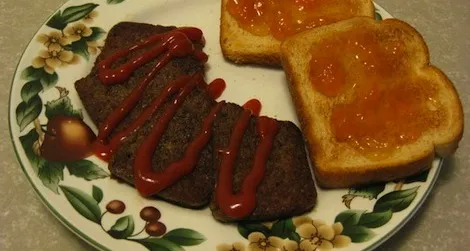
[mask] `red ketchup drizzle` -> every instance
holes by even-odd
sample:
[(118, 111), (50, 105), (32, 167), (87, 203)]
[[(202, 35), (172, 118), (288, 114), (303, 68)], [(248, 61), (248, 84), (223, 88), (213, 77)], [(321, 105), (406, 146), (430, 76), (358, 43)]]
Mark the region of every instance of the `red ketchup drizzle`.
[[(148, 105), (135, 121), (133, 121), (131, 125), (119, 132), (110, 139), (107, 144), (102, 143), (107, 139), (109, 134), (124, 117), (123, 112), (115, 113), (111, 113), (100, 128), (100, 132), (98, 136), (98, 141), (95, 142), (94, 147), (94, 151), (102, 160), (109, 161), (112, 153), (121, 146), (121, 144), (130, 134), (134, 132), (142, 126), (148, 118), (152, 116), (161, 106), (166, 100), (170, 96), (178, 91), (191, 80), (191, 76), (183, 76), (169, 84), (164, 88), (159, 96), (154, 99), (150, 105)], [(122, 106), (129, 106), (129, 110), (133, 109), (136, 105), (141, 97), (141, 95), (133, 95), (137, 88), (133, 90), (133, 91), (116, 110), (121, 111), (123, 110)]]
[[(202, 41), (202, 31), (196, 28), (187, 27), (174, 30), (167, 33), (154, 35), (147, 40), (132, 47), (120, 50), (105, 59), (98, 64), (98, 75), (101, 81), (105, 85), (109, 85), (118, 84), (128, 80), (134, 71), (148, 62), (166, 52), (141, 84), (143, 90), (155, 76), (158, 71), (164, 66), (174, 57), (182, 57), (191, 54), (203, 62), (207, 61), (208, 57), (204, 52), (195, 50), (192, 41)], [(133, 52), (149, 46), (156, 43), (157, 44), (146, 52), (131, 59), (127, 62), (111, 70), (112, 64)]]
[[(279, 128), (276, 120), (263, 116), (258, 118), (256, 126), (257, 131), (261, 139), (256, 151), (252, 168), (249, 173), (245, 178), (243, 182), (239, 193), (233, 194), (233, 181), (234, 165), (242, 142), (243, 136), (247, 128), (252, 112), (249, 110), (244, 110), (241, 116), (235, 126), (231, 136), (228, 148), (221, 153), (223, 154), (216, 190), (216, 201), (221, 211), (226, 215), (235, 219), (239, 219), (250, 215), (256, 206), (256, 191), (265, 174), (267, 160), (271, 152), (274, 140)], [(258, 105), (255, 110), (259, 111)]]
[(219, 78), (214, 80), (208, 85), (207, 89), (209, 94), (214, 100), (220, 97), (225, 89), (226, 88), (226, 84), (224, 80)]
[[(212, 123), (221, 107), (221, 103), (214, 106), (204, 121), (200, 134), (189, 145), (182, 159), (169, 165), (163, 172), (153, 172), (151, 165), (152, 156), (161, 137), (180, 106), (193, 89), (199, 84), (205, 84), (202, 75), (198, 74), (191, 76), (183, 76), (166, 86), (159, 95), (144, 110), (128, 127), (118, 132), (108, 141), (110, 134), (137, 104), (142, 97), (146, 88), (155, 77), (159, 70), (163, 67), (174, 57), (182, 57), (188, 55), (193, 55), (202, 62), (206, 62), (208, 57), (204, 52), (195, 49), (192, 41), (204, 42), (202, 32), (195, 28), (182, 28), (163, 34), (156, 35), (143, 42), (129, 48), (119, 51), (105, 59), (98, 66), (98, 75), (103, 84), (110, 85), (126, 82), (131, 76), (133, 71), (157, 57), (160, 59), (142, 81), (106, 119), (99, 129), (99, 134), (94, 144), (94, 152), (103, 159), (108, 161), (113, 151), (120, 147), (123, 141), (132, 133), (142, 126), (165, 102), (171, 96), (177, 93), (176, 98), (170, 103), (152, 129), (150, 134), (137, 150), (134, 165), (134, 182), (139, 192), (145, 196), (155, 194), (169, 186), (194, 169), (202, 149), (208, 142), (211, 136)], [(154, 44), (158, 44), (114, 69), (111, 69), (112, 64), (131, 53), (142, 48), (149, 47)], [(220, 96), (225, 86), (225, 82), (216, 81), (210, 96)]]
[[(148, 196), (157, 193), (174, 182), (182, 176), (181, 170), (174, 168), (172, 169), (168, 168), (164, 171), (160, 173), (154, 172), (152, 168), (152, 157), (158, 144), (168, 125), (185, 99), (196, 86), (199, 82), (194, 80), (184, 86), (173, 101), (165, 110), (164, 112), (152, 129), (150, 133), (137, 149), (135, 158), (134, 159), (134, 184), (138, 191), (144, 196)], [(176, 180), (169, 180), (173, 178)]]
[(259, 100), (255, 99), (252, 99), (248, 101), (243, 105), (244, 108), (252, 111), (252, 112), (255, 116), (259, 116), (262, 106)]
[(211, 136), (212, 132), (211, 128), (219, 110), (221, 109), (223, 102), (219, 103), (212, 108), (208, 116), (204, 119), (201, 131), (197, 137), (189, 145), (185, 152), (184, 157), (180, 160), (171, 164), (163, 172), (155, 172), (152, 168), (152, 157), (157, 146), (171, 119), (174, 115), (186, 96), (187, 96), (194, 86), (187, 85), (180, 93), (171, 106), (167, 108), (162, 116), (149, 135), (137, 150), (134, 163), (134, 179), (137, 190), (144, 196), (149, 196), (157, 193), (176, 182), (183, 176), (191, 173), (199, 159), (200, 153), (202, 149), (208, 142)]
[[(108, 161), (112, 152), (118, 148), (123, 140), (131, 133), (138, 129), (160, 106), (166, 98), (178, 90), (178, 86), (183, 84), (191, 78), (188, 76), (182, 77), (165, 89), (167, 95), (156, 99), (151, 106), (147, 108), (131, 126), (118, 134), (107, 143), (109, 135), (137, 104), (142, 97), (146, 88), (154, 78), (160, 69), (166, 65), (172, 58), (193, 55), (203, 62), (207, 61), (207, 55), (203, 52), (194, 48), (192, 41), (203, 41), (202, 31), (196, 28), (187, 27), (174, 30), (167, 33), (154, 35), (145, 41), (129, 48), (123, 49), (118, 51), (106, 58), (98, 64), (98, 75), (102, 83), (106, 85), (111, 85), (124, 82), (129, 79), (133, 71), (164, 53), (144, 79), (106, 119), (100, 126), (98, 135), (92, 151), (103, 160)], [(151, 46), (151, 45), (156, 44), (155, 46), (140, 55), (133, 58), (112, 70), (111, 65), (121, 58), (126, 56), (135, 51)]]

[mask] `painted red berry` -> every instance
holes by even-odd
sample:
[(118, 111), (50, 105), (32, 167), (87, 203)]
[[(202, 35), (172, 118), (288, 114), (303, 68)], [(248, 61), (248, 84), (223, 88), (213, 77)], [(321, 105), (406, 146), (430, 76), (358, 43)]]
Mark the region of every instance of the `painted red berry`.
[(160, 219), (161, 215), (160, 211), (156, 208), (151, 206), (150, 206), (143, 208), (140, 212), (140, 218), (148, 222), (152, 221), (157, 221)]
[(150, 236), (161, 236), (165, 234), (166, 232), (166, 226), (162, 223), (158, 221), (153, 221), (155, 222), (151, 222), (146, 225), (145, 230)]
[(111, 200), (106, 206), (107, 211), (113, 214), (120, 214), (124, 211), (126, 207), (124, 203), (122, 201), (118, 200)]

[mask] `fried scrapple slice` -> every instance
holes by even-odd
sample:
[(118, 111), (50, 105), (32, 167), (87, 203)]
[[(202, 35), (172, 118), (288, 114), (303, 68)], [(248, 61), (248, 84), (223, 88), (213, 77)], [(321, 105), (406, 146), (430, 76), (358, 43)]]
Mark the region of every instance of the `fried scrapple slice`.
[[(279, 131), (275, 138), (272, 150), (267, 163), (265, 175), (257, 190), (256, 196), (257, 205), (251, 215), (243, 219), (236, 219), (247, 221), (267, 221), (300, 214), (310, 211), (316, 203), (316, 192), (310, 168), (307, 159), (304, 142), (300, 130), (291, 122), (279, 121)], [(227, 103), (222, 108), (217, 118), (214, 122), (213, 133), (214, 165), (219, 168), (221, 159), (218, 151), (228, 146), (233, 127), (242, 114), (243, 108), (235, 104)], [(252, 117), (244, 136), (234, 169), (234, 177), (233, 192), (236, 193), (240, 190), (242, 182), (251, 169), (255, 154), (260, 138), (256, 131), (256, 117)], [(214, 196), (210, 206), (214, 217), (222, 222), (236, 221), (222, 213), (218, 207)]]
[[(156, 150), (152, 161), (154, 170), (161, 171), (169, 164), (180, 159), (189, 143), (199, 131), (203, 118), (209, 113), (210, 107), (216, 102), (202, 89), (196, 88), (186, 99), (170, 123)], [(84, 106), (94, 123), (99, 126), (106, 118), (139, 83), (155, 64), (156, 59), (134, 71), (130, 79), (126, 83), (110, 86), (106, 86), (101, 83), (97, 75), (96, 64), (87, 77), (76, 82), (75, 86)], [(208, 204), (214, 185), (214, 171), (212, 167), (212, 150), (209, 144), (201, 153), (201, 157), (193, 172), (157, 195), (159, 197), (185, 207), (198, 208)], [(160, 92), (166, 85), (180, 76), (203, 72), (203, 65), (198, 60), (191, 56), (174, 59), (161, 69), (146, 89), (143, 97), (137, 105), (120, 124), (113, 133), (127, 127)], [(98, 62), (120, 49), (129, 47), (155, 34), (170, 31), (175, 27), (156, 26), (147, 24), (123, 22), (116, 25), (110, 30), (106, 43), (97, 61)], [(124, 143), (115, 153), (109, 164), (109, 168), (113, 176), (133, 185), (133, 159), (137, 148), (148, 133), (166, 106), (166, 103), (142, 128), (128, 137)], [(115, 64), (121, 64), (141, 52), (136, 52), (126, 57)]]
[[(211, 100), (206, 91), (198, 88), (192, 91), (173, 118), (163, 136), (152, 158), (152, 169), (158, 172), (163, 171), (170, 164), (182, 158), (189, 144), (200, 132), (203, 120), (208, 114), (215, 102)], [(191, 208), (199, 208), (208, 204), (214, 187), (215, 171), (213, 167), (212, 156), (212, 147), (208, 143), (201, 153), (200, 158), (193, 171), (168, 188), (157, 194), (157, 196), (178, 205)], [(144, 139), (149, 135), (152, 128), (160, 116), (161, 112), (140, 130), (127, 139), (119, 151), (114, 154), (110, 164), (110, 169), (112, 174), (132, 184), (133, 182), (133, 163), (136, 151)]]

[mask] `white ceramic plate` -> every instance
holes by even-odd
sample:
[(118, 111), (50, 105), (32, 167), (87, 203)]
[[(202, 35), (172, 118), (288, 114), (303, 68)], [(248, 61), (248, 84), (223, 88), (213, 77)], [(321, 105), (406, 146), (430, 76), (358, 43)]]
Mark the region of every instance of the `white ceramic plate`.
[[(318, 202), (314, 210), (306, 216), (314, 220), (299, 227), (297, 218), (280, 221), (270, 224), (221, 224), (213, 219), (209, 209), (195, 211), (175, 206), (162, 201), (144, 199), (131, 187), (110, 179), (105, 163), (94, 157), (72, 163), (62, 164), (48, 161), (36, 154), (45, 134), (42, 129), (57, 114), (76, 115), (82, 106), (73, 85), (76, 80), (87, 75), (96, 59), (97, 46), (102, 44), (108, 30), (115, 24), (121, 21), (145, 22), (155, 24), (198, 27), (203, 30), (207, 42), (205, 50), (210, 56), (207, 79), (224, 78), (228, 86), (221, 99), (243, 104), (247, 99), (258, 98), (263, 104), (262, 114), (298, 123), (286, 85), (283, 72), (279, 70), (248, 66), (236, 66), (224, 61), (218, 41), (219, 31), (219, 0), (183, 0), (142, 0), (137, 1), (121, 0), (93, 1), (73, 0), (68, 2), (42, 26), (32, 40), (21, 58), (13, 81), (10, 98), (10, 131), (19, 161), (26, 175), (41, 199), (56, 217), (73, 232), (97, 248), (103, 250), (226, 250), (262, 250), (263, 245), (273, 245), (272, 250), (294, 250), (298, 244), (305, 250), (314, 250), (314, 246), (307, 243), (320, 245), (324, 248), (344, 246), (343, 250), (370, 250), (376, 248), (397, 231), (411, 218), (425, 200), (437, 178), (442, 160), (436, 159), (431, 170), (425, 174), (402, 181), (366, 187), (362, 189), (318, 190)], [(162, 213), (159, 221), (167, 227), (163, 237), (150, 237), (143, 229), (147, 223), (139, 217), (139, 211), (148, 206), (157, 208)], [(82, 109), (83, 121), (96, 131), (86, 112)], [(386, 18), (392, 17), (377, 5), (377, 15)], [(62, 50), (58, 55), (54, 50)]]

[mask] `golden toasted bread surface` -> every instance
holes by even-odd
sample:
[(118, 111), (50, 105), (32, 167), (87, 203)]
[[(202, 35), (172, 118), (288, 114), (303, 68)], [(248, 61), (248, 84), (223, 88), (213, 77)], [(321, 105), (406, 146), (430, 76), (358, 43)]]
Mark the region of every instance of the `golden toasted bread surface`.
[(413, 28), (404, 22), (394, 19), (388, 19), (380, 22), (369, 18), (359, 17), (320, 27), (296, 35), (285, 40), (281, 47), (281, 57), (304, 136), (307, 142), (315, 173), (319, 185), (332, 188), (353, 186), (376, 182), (393, 180), (414, 174), (430, 167), (435, 155), (445, 157), (453, 153), (457, 147), (463, 132), (463, 115), (461, 103), (453, 84), (443, 72), (430, 64), (428, 48), (421, 35)]
[[(225, 58), (239, 64), (243, 64), (247, 63), (274, 66), (280, 66), (280, 49), (281, 41), (287, 37), (304, 30), (316, 27), (356, 16), (363, 16), (374, 17), (374, 6), (372, 0), (337, 0), (311, 1), (310, 5), (305, 5), (308, 1), (301, 5), (297, 5), (289, 1), (274, 1), (275, 6), (270, 6), (268, 1), (257, 1), (263, 4), (261, 8), (247, 7), (248, 11), (239, 11), (242, 5), (251, 1), (221, 0), (220, 44)], [(305, 10), (296, 12), (295, 8)], [(277, 16), (271, 13), (282, 13)], [(279, 21), (282, 20), (291, 20), (291, 22), (283, 21)], [(238, 2), (240, 6), (233, 3)]]

